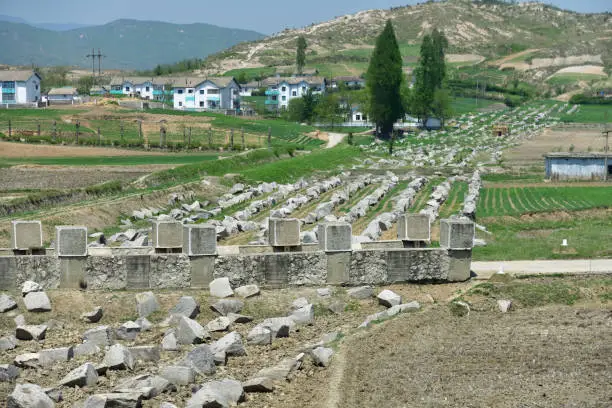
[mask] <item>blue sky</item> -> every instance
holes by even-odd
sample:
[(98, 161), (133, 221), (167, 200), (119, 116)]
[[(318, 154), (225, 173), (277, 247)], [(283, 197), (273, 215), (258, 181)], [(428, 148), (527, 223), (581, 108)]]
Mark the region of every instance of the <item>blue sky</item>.
[[(0, 0), (0, 14), (15, 16), (35, 23), (69, 23), (100, 24), (121, 18), (134, 18), (142, 20), (154, 20), (184, 23), (203, 22), (228, 27), (250, 29), (269, 34), (288, 28), (302, 27), (314, 22), (321, 22), (342, 15), (368, 9), (392, 7), (418, 3), (410, 0), (399, 1), (389, 0), (260, 0), (256, 1), (246, 0), (181, 0), (177, 1), (155, 0)], [(612, 11), (612, 0), (546, 0), (547, 3), (571, 10), (585, 12), (595, 12)]]

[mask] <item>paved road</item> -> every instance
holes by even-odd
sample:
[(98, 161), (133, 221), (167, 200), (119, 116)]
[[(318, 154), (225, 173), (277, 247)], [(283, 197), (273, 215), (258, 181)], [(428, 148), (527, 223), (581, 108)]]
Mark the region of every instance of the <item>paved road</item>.
[(474, 279), (487, 279), (502, 268), (505, 273), (510, 273), (516, 275), (541, 275), (565, 273), (569, 274), (612, 273), (612, 259), (584, 259), (580, 260), (552, 260), (530, 261), (503, 261), (481, 262), (472, 262), (471, 267), (473, 272), (477, 275)]
[(328, 143), (326, 147), (327, 148), (331, 148), (342, 142), (342, 141), (346, 135), (347, 134), (337, 133), (333, 133), (329, 132), (328, 135)]

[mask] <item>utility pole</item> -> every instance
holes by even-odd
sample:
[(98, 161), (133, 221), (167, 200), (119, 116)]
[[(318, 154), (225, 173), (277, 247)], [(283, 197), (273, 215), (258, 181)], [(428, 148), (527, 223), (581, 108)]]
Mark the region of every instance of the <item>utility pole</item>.
[(101, 58), (107, 57), (106, 56), (101, 54), (100, 49), (98, 49), (98, 55), (97, 53), (98, 61), (98, 75), (100, 78), (101, 74)]
[(92, 58), (92, 77), (96, 78), (95, 77), (95, 60), (97, 56), (97, 54), (95, 54), (95, 51), (92, 47), (92, 51), (91, 54), (86, 55), (87, 58)]
[(608, 176), (609, 170), (608, 166), (609, 144), (609, 135), (610, 131), (607, 127), (608, 112), (606, 111), (604, 115), (605, 115), (604, 125), (604, 129), (602, 132), (602, 136), (604, 136), (606, 140), (605, 139), (604, 156), (604, 181), (608, 181)]

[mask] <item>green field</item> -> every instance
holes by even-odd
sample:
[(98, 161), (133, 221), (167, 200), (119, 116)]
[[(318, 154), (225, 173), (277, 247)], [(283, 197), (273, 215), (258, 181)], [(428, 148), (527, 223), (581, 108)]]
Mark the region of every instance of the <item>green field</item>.
[[(556, 219), (544, 219), (525, 220), (506, 218), (502, 221), (486, 221), (485, 225), (492, 235), (478, 232), (477, 236), (487, 241), (487, 246), (473, 248), (473, 260), (480, 261), (527, 260), (542, 259), (564, 259), (573, 258), (578, 259), (603, 258), (612, 256), (612, 247), (609, 242), (612, 230), (612, 215), (608, 214), (576, 213), (569, 217), (560, 217)], [(565, 238), (568, 243), (567, 247), (560, 246)]]
[(600, 80), (605, 79), (605, 76), (593, 74), (569, 73), (563, 73), (559, 74), (555, 74), (545, 81), (551, 85), (567, 85), (576, 84), (580, 81), (585, 81), (587, 82)]
[(570, 115), (561, 115), (561, 121), (569, 123), (612, 123), (612, 105), (586, 105), (580, 105), (578, 111)]
[(465, 97), (453, 97), (451, 101), (451, 106), (452, 110), (455, 115), (461, 115), (466, 113), (475, 112), (481, 109), (484, 109), (496, 104), (504, 104), (500, 101), (495, 101), (487, 99), (480, 99)]
[(612, 187), (510, 187), (506, 188), (482, 188), (478, 206), (477, 213), (479, 218), (505, 216), (513, 216), (530, 213), (540, 213), (558, 211), (573, 211), (597, 208), (608, 208), (612, 206)]
[(277, 69), (274, 67), (260, 67), (258, 68), (247, 68), (235, 69), (227, 71), (222, 75), (227, 76), (231, 76), (237, 78), (244, 74), (248, 83), (256, 78), (267, 77), (273, 75)]

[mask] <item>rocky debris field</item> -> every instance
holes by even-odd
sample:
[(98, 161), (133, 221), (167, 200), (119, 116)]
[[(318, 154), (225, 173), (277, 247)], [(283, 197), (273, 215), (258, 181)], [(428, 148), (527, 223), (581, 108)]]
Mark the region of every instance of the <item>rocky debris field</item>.
[(178, 292), (90, 292), (71, 290), (44, 290), (34, 282), (26, 282), (20, 292), (0, 294), (0, 404), (5, 405), (7, 400), (15, 407), (39, 406), (44, 407), (144, 406), (159, 407), (163, 402), (181, 406), (230, 406), (236, 403), (252, 407), (274, 406), (274, 402), (296, 378), (308, 378), (333, 365), (337, 346), (345, 337), (374, 323), (408, 312), (418, 312), (435, 298), (446, 299), (457, 288), (468, 287), (469, 283), (446, 285), (410, 285), (387, 288), (362, 287), (349, 289), (330, 287), (266, 291), (252, 285), (233, 289), (225, 277), (212, 282), (208, 290), (190, 290)]

